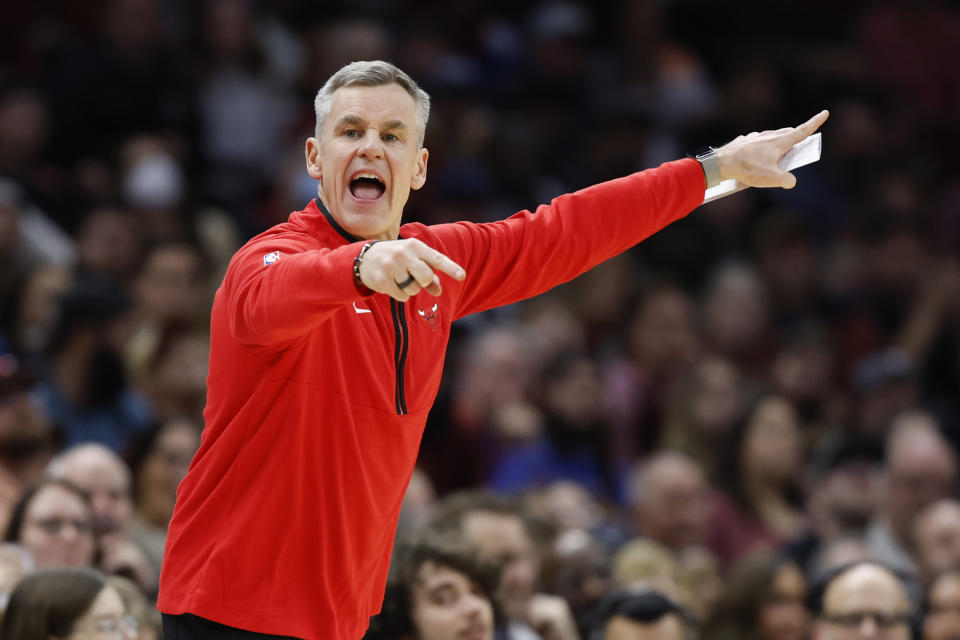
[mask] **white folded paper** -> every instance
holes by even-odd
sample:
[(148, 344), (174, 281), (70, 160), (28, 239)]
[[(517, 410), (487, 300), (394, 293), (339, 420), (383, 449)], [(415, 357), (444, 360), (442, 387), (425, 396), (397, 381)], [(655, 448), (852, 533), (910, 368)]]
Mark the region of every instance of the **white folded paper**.
[[(821, 156), (821, 133), (815, 133), (794, 146), (784, 154), (779, 163), (781, 169), (788, 171), (810, 164), (819, 160)], [(749, 186), (741, 183), (734, 179), (728, 179), (705, 191), (704, 204), (725, 196), (741, 191)]]

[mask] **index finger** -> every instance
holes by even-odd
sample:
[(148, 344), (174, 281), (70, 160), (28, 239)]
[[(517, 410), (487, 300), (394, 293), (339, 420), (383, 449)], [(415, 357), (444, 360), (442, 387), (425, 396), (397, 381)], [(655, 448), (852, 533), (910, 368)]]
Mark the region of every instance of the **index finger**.
[(824, 110), (819, 113), (804, 123), (795, 128), (792, 133), (788, 135), (789, 145), (793, 146), (811, 135), (826, 121), (829, 116), (829, 110)]
[(459, 281), (465, 278), (465, 271), (462, 267), (442, 253), (433, 249), (426, 245), (422, 245), (420, 253), (420, 258), (436, 269), (443, 272)]

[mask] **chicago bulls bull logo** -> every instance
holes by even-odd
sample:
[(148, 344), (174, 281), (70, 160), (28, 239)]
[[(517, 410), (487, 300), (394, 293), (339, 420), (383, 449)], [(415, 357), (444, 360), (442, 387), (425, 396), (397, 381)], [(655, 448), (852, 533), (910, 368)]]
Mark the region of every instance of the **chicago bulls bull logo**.
[(429, 323), (432, 330), (437, 331), (439, 330), (439, 320), (437, 316), (438, 303), (436, 303), (428, 310), (417, 309), (417, 311), (420, 317)]

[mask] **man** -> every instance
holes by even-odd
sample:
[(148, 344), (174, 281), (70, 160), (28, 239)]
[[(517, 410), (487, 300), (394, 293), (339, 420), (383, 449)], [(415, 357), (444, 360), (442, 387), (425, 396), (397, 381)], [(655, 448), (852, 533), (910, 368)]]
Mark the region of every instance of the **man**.
[(337, 71), (317, 94), (317, 134), (306, 141), (307, 172), (318, 181), (318, 198), (284, 222), (252, 240), (235, 255), (212, 307), (209, 387), (203, 442), (181, 487), (168, 538), (159, 602), (171, 637), (190, 615), (248, 631), (312, 638), (359, 638), (381, 602), (395, 525), (427, 415), (438, 389), (451, 322), (458, 317), (539, 294), (631, 246), (702, 203), (705, 184), (730, 177), (755, 186), (793, 186), (796, 179), (776, 166), (785, 151), (812, 133), (828, 117), (825, 111), (800, 127), (741, 137), (703, 158), (710, 180), (697, 160), (687, 159), (558, 198), (551, 205), (492, 224), (400, 225), (408, 193), (426, 183), (428, 153), (423, 142), (430, 99), (406, 74), (384, 62), (361, 62)]
[(453, 638), (476, 640), (492, 640), (495, 620), (500, 616), (493, 597), (499, 577), (496, 567), (477, 558), (471, 547), (460, 537), (452, 535), (419, 539), (401, 548), (394, 557), (381, 612), (372, 619), (364, 640), (447, 640)]
[(437, 504), (425, 530), (435, 535), (461, 535), (475, 550), (480, 557), (498, 566), (500, 573), (497, 596), (503, 608), (508, 623), (504, 638), (510, 640), (578, 640), (579, 636), (569, 605), (561, 598), (537, 592), (541, 560), (528, 519), (516, 502), (488, 492), (462, 492), (451, 495)]
[(94, 529), (97, 534), (102, 553), (100, 568), (107, 573), (127, 576), (133, 580), (147, 593), (156, 593), (157, 574), (143, 551), (136, 546), (131, 537), (134, 508), (131, 491), (131, 474), (125, 463), (111, 449), (96, 443), (89, 443), (74, 446), (53, 459), (48, 466), (47, 474), (54, 478), (68, 480), (88, 493), (94, 520)]
[(704, 544), (706, 535), (706, 519), (708, 488), (703, 471), (695, 461), (685, 454), (673, 451), (667, 451), (656, 454), (639, 463), (632, 473), (628, 490), (634, 528), (642, 535), (677, 553), (691, 547)]
[(917, 570), (910, 555), (914, 524), (921, 511), (938, 500), (950, 497), (955, 493), (958, 474), (956, 455), (952, 446), (942, 434), (934, 418), (928, 413), (915, 411), (902, 414), (894, 420), (887, 441), (887, 468), (886, 491), (882, 512), (871, 524), (867, 531), (866, 538), (875, 557), (899, 569), (912, 573)]
[(833, 640), (882, 638), (886, 640), (906, 640), (910, 639), (911, 608), (905, 584), (899, 576), (886, 566), (871, 562), (861, 562), (844, 566), (826, 575), (812, 592), (814, 609), (818, 616), (813, 633), (813, 640)]
[(652, 590), (622, 590), (610, 594), (599, 603), (595, 610), (593, 628), (589, 640), (683, 640), (688, 637), (688, 626), (691, 626), (692, 617), (683, 607), (662, 593)]

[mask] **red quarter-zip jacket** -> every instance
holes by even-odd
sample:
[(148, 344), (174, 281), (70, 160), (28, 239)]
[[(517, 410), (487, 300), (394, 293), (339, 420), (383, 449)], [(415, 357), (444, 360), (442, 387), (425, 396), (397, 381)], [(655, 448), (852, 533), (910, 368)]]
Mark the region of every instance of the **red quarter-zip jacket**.
[(180, 487), (168, 535), (158, 605), (165, 614), (187, 613), (246, 630), (314, 640), (362, 638), (370, 617), (380, 610), (401, 501), (413, 470), (426, 417), (439, 387), (451, 322), (466, 315), (540, 294), (621, 252), (700, 205), (705, 186), (700, 164), (687, 158), (569, 194), (537, 209), (489, 224), (403, 225), (400, 236), (420, 239), (466, 268), (466, 279), (460, 283), (444, 276), (441, 297), (421, 293), (402, 304), (382, 294), (361, 297), (352, 280), (352, 263), (363, 243), (350, 236), (316, 202), (248, 242), (233, 258), (213, 304), (207, 404), (202, 442)]

